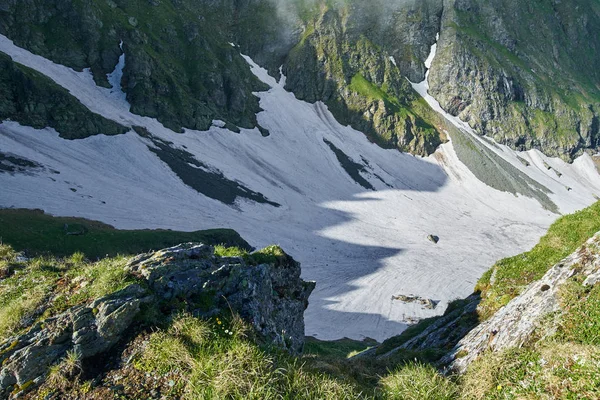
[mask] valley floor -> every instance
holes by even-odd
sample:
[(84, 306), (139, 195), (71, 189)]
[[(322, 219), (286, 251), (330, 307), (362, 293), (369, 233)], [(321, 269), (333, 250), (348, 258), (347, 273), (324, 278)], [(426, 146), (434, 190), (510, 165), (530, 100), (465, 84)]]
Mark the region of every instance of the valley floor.
[[(208, 132), (188, 131), (179, 135), (154, 120), (132, 114), (120, 91), (96, 87), (89, 72), (76, 72), (18, 48), (0, 35), (0, 50), (12, 56), (15, 61), (44, 73), (73, 94), (90, 110), (127, 126), (140, 126), (172, 148), (192, 154), (203, 166), (189, 164), (189, 168), (219, 172), (280, 206), (237, 199), (232, 206), (208, 197), (191, 188), (156, 154), (157, 142), (134, 132), (112, 137), (102, 135), (74, 141), (61, 139), (53, 129), (36, 130), (7, 120), (0, 125), (0, 151), (39, 164), (25, 173), (0, 173), (0, 207), (39, 208), (54, 215), (83, 217), (101, 221), (122, 229), (159, 228), (191, 231), (219, 227), (233, 228), (255, 247), (277, 243), (302, 264), (304, 279), (318, 281), (305, 315), (307, 335), (323, 339), (371, 337), (380, 340), (399, 333), (417, 319), (442, 314), (448, 301), (469, 295), (478, 279), (496, 260), (531, 248), (559, 215), (544, 208), (538, 200), (493, 189), (478, 179), (458, 157), (452, 142), (443, 145), (431, 158), (421, 158), (382, 148), (369, 142), (363, 134), (336, 122), (324, 105), (303, 103), (249, 59), (255, 74), (272, 87), (268, 92), (257, 93), (264, 111), (258, 115), (259, 123), (271, 132), (266, 138), (257, 130), (243, 130), (238, 134), (223, 128), (218, 120)], [(482, 140), (479, 144), (547, 190), (547, 195), (561, 213), (569, 213), (593, 203), (600, 192), (600, 178), (590, 157), (584, 154), (571, 165), (533, 151), (518, 154), (529, 166), (517, 159), (517, 152)], [(363, 168), (360, 175), (378, 190), (368, 190), (352, 179), (326, 140)], [(435, 309), (392, 299), (399, 295), (413, 295), (439, 302)], [(428, 240), (430, 234), (440, 237), (438, 245)]]

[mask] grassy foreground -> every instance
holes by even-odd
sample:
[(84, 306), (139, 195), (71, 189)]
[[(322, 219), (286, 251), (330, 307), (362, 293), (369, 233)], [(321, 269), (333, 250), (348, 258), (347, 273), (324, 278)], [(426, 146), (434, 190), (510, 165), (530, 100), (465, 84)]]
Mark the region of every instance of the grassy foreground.
[[(470, 366), (463, 376), (442, 376), (435, 367), (435, 358), (427, 352), (400, 352), (385, 360), (368, 357), (350, 358), (375, 343), (344, 340), (329, 342), (308, 339), (304, 355), (292, 356), (262, 344), (235, 314), (202, 319), (174, 310), (169, 320), (157, 321), (148, 313), (139, 322), (140, 329), (130, 341), (94, 363), (111, 367), (91, 374), (76, 354), (71, 354), (52, 368), (47, 381), (25, 398), (108, 399), (171, 398), (194, 399), (297, 399), (448, 400), (471, 399), (600, 399), (600, 286), (584, 287), (580, 281), (573, 279), (560, 292), (561, 311), (548, 317), (546, 324), (552, 334), (518, 349), (486, 354)], [(92, 262), (80, 251), (65, 257), (65, 247), (56, 246), (57, 254), (51, 255), (53, 247), (43, 246), (43, 237), (60, 238), (54, 218), (21, 210), (10, 210), (16, 214), (11, 221), (20, 221), (11, 238), (23, 248), (43, 254), (31, 259), (23, 259), (11, 245), (0, 245), (0, 339), (5, 340), (34, 322), (56, 314), (72, 306), (120, 289), (136, 279), (124, 271), (125, 256), (108, 257)], [(523, 255), (500, 261), (478, 284), (483, 296), (482, 310), (491, 313), (500, 306), (496, 298), (512, 298), (528, 283), (540, 277), (548, 268), (575, 249), (600, 229), (600, 202), (585, 210), (559, 219), (535, 248)], [(144, 231), (142, 245), (137, 231), (117, 231), (109, 227), (98, 229), (89, 221), (77, 220), (101, 238), (105, 235), (121, 235), (124, 246), (109, 240), (106, 247), (96, 247), (104, 252), (136, 248), (127, 246), (159, 246), (154, 231)], [(219, 256), (241, 256), (250, 262), (268, 262), (278, 255), (279, 248), (274, 246), (253, 253), (234, 243), (215, 247)], [(87, 239), (71, 245), (74, 250), (85, 251), (94, 248)], [(406, 332), (405, 339), (423, 330), (430, 320)], [(45, 230), (41, 218), (47, 219), (54, 228)], [(178, 232), (167, 240), (178, 238)]]

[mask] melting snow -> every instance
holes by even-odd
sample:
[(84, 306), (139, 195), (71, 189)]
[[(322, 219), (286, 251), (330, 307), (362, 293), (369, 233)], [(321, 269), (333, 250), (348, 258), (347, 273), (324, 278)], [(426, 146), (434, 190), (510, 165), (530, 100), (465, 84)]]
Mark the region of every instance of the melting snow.
[(123, 70), (125, 66), (125, 54), (123, 50), (123, 42), (121, 41), (119, 45), (122, 52), (120, 56), (117, 64), (114, 71), (107, 75), (108, 81), (112, 88), (110, 92), (113, 96), (115, 102), (119, 103), (122, 105), (127, 105), (127, 110), (129, 106), (126, 99), (126, 95), (123, 91), (121, 85), (123, 74)]
[[(469, 294), (480, 275), (497, 259), (529, 249), (558, 216), (543, 209), (536, 200), (495, 190), (481, 182), (458, 159), (450, 142), (428, 159), (381, 148), (369, 142), (363, 134), (337, 122), (323, 103), (309, 104), (298, 100), (246, 56), (253, 72), (272, 89), (258, 94), (263, 112), (258, 114), (259, 123), (272, 133), (266, 138), (256, 129), (234, 133), (215, 125), (205, 132), (187, 130), (184, 134), (174, 133), (155, 120), (131, 114), (127, 102), (117, 101), (111, 90), (96, 86), (89, 72), (77, 72), (16, 47), (6, 38), (0, 35), (0, 48), (18, 62), (44, 73), (73, 94), (92, 111), (123, 124), (144, 126), (154, 135), (195, 155), (198, 160), (282, 205), (278, 208), (243, 200), (233, 207), (203, 196), (186, 185), (147, 148), (148, 141), (132, 132), (112, 137), (101, 135), (81, 140), (62, 140), (53, 129), (37, 130), (6, 121), (0, 125), (0, 149), (61, 171), (61, 175), (0, 175), (0, 207), (41, 208), (54, 215), (77, 216), (100, 220), (120, 228), (158, 228), (193, 230), (220, 227), (233, 227), (256, 247), (278, 243), (302, 263), (304, 278), (318, 281), (306, 314), (306, 333), (324, 339), (373, 337), (380, 340), (399, 333), (413, 320), (442, 313), (447, 302)], [(568, 165), (535, 152), (519, 153), (533, 164), (526, 169), (512, 151), (501, 146), (494, 151), (548, 187), (559, 178), (542, 166), (544, 161), (563, 173), (561, 180), (574, 189), (570, 192), (557, 190), (553, 196), (563, 213), (590, 205), (600, 190), (600, 178), (587, 155)], [(365, 190), (347, 174), (324, 138), (357, 163), (368, 163), (369, 176), (364, 176), (378, 191)], [(391, 300), (393, 296), (410, 294), (442, 302), (435, 310)], [(427, 81), (414, 86), (433, 106), (437, 103), (427, 95)], [(437, 245), (426, 239), (430, 233), (440, 237)], [(77, 186), (77, 193), (68, 189)]]

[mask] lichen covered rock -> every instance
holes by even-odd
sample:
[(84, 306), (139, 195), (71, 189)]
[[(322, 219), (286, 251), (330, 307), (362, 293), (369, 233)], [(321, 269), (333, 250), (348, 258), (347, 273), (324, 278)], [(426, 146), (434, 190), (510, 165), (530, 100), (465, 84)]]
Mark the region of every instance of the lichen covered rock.
[[(293, 353), (301, 352), (304, 344), (304, 322), (303, 313), (308, 304), (308, 298), (315, 286), (314, 282), (305, 282), (300, 277), (300, 264), (284, 253), (264, 259), (259, 258), (221, 257), (215, 256), (213, 246), (189, 243), (131, 258), (125, 268), (139, 278), (138, 282), (109, 295), (75, 306), (60, 314), (34, 323), (26, 332), (11, 338), (0, 345), (0, 397), (8, 397), (10, 393), (29, 390), (44, 381), (50, 368), (72, 353), (82, 360), (104, 353), (136, 331), (139, 324), (134, 323), (144, 307), (160, 310), (169, 310), (168, 304), (186, 304), (187, 311), (198, 317), (205, 317), (232, 312), (237, 314), (253, 327), (259, 339)], [(170, 310), (162, 318), (169, 319)], [(258, 259), (265, 262), (253, 262)]]

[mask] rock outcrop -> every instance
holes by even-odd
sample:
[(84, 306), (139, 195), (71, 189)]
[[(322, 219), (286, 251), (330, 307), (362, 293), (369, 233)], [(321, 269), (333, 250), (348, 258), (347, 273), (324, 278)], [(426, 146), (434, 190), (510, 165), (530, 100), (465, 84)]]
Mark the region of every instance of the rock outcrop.
[(134, 324), (144, 307), (159, 308), (174, 301), (187, 304), (188, 311), (197, 316), (210, 316), (232, 311), (238, 314), (253, 327), (258, 337), (264, 341), (294, 353), (301, 352), (304, 342), (304, 322), (303, 313), (308, 304), (308, 297), (316, 284), (300, 280), (300, 265), (287, 255), (273, 256), (260, 262), (247, 262), (241, 257), (220, 258), (215, 256), (213, 246), (189, 243), (135, 257), (124, 267), (139, 277), (139, 282), (107, 296), (73, 307), (58, 315), (37, 322), (24, 333), (14, 337), (0, 345), (0, 397), (7, 397), (12, 393), (29, 390), (44, 381), (50, 367), (72, 353), (83, 360), (107, 351), (136, 331), (138, 324)]
[(199, 295), (203, 298), (195, 302), (199, 306), (191, 311), (201, 315), (213, 315), (230, 308), (251, 324), (259, 335), (268, 341), (293, 352), (301, 352), (304, 342), (304, 324), (303, 313), (308, 305), (308, 298), (315, 286), (315, 282), (305, 282), (300, 277), (300, 264), (287, 255), (275, 257), (267, 262), (248, 263), (241, 257), (215, 258), (213, 246), (186, 244), (153, 253), (141, 255), (131, 260), (127, 267), (135, 274), (139, 274), (147, 283), (151, 291), (158, 299), (167, 300), (182, 298), (193, 300)]
[(77, 139), (99, 134), (112, 135), (122, 134), (128, 131), (126, 127), (93, 113), (84, 106), (65, 89), (61, 87), (45, 76), (39, 73), (14, 62), (10, 57), (0, 52), (0, 91), (2, 95), (0, 99), (0, 122), (8, 119), (39, 129), (52, 126), (64, 139)]
[(540, 336), (546, 335), (551, 332), (540, 331), (541, 323), (550, 313), (560, 312), (558, 295), (562, 286), (571, 278), (576, 276), (580, 277), (584, 285), (593, 285), (600, 280), (600, 234), (597, 234), (575, 252), (551, 268), (540, 280), (533, 283), (517, 297), (512, 300), (487, 320), (479, 324), (464, 337), (447, 356), (442, 359), (442, 364), (449, 364), (449, 370), (461, 373), (480, 355), (487, 351), (500, 351), (514, 347), (520, 347), (530, 339), (534, 333)]
[(480, 133), (518, 150), (538, 149), (548, 155), (570, 160), (586, 149), (598, 148), (600, 105), (600, 77), (597, 66), (600, 61), (600, 43), (596, 39), (600, 34), (600, 8), (595, 1), (582, 0), (575, 3), (559, 2), (535, 3), (510, 0), (501, 3), (487, 0), (445, 0), (438, 51), (429, 76), (430, 92), (449, 113), (459, 116)]
[(57, 316), (37, 322), (24, 334), (10, 339), (0, 346), (0, 358), (2, 365), (0, 372), (0, 396), (7, 396), (12, 392), (17, 392), (36, 385), (44, 380), (50, 366), (57, 363), (71, 351), (83, 358), (88, 358), (108, 350), (120, 340), (139, 312), (141, 304), (151, 302), (154, 298), (138, 285), (134, 284), (127, 288), (102, 298), (95, 300), (88, 304), (74, 307)]

